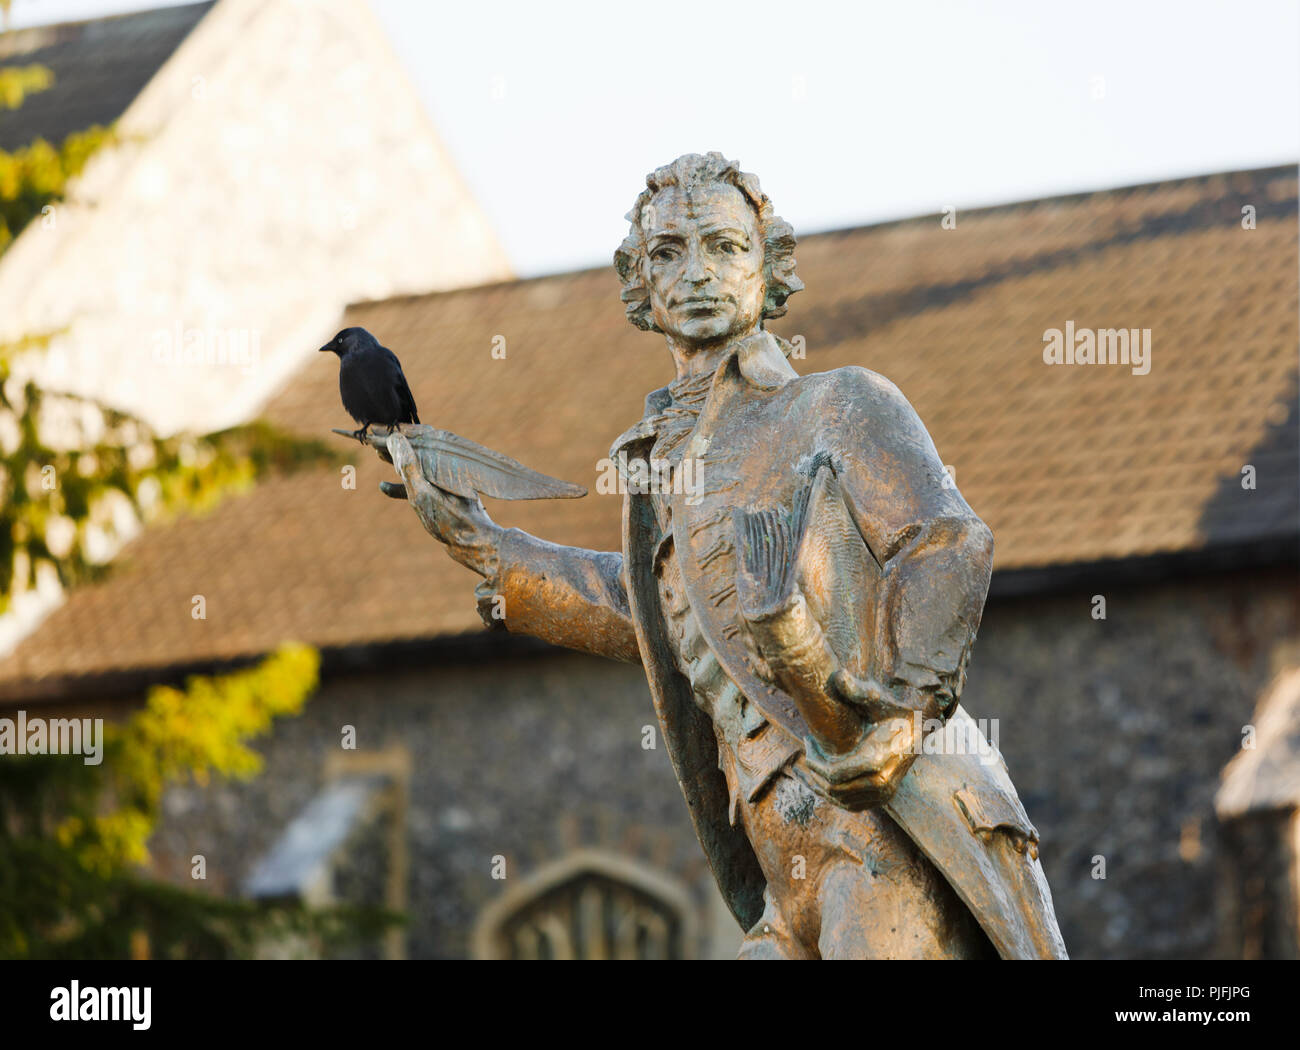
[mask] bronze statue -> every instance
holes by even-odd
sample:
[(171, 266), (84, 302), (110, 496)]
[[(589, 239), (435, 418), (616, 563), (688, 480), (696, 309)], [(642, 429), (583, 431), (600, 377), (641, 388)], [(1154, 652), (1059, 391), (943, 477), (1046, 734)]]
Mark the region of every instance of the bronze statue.
[(726, 900), (745, 933), (740, 958), (1065, 958), (1065, 952), (1037, 852), (1038, 839), (1001, 761), (958, 702), (992, 571), (993, 536), (952, 484), (921, 421), (895, 385), (860, 366), (801, 376), (789, 364), (790, 345), (763, 328), (803, 286), (795, 274), (794, 237), (751, 175), (713, 153), (684, 156), (653, 173), (628, 216), (632, 229), (614, 257), (630, 322), (665, 336), (677, 376), (646, 398), (645, 413), (609, 450), (626, 480), (621, 554), (559, 546), (492, 522), (479, 501), (434, 486), (438, 469), (400, 433), (372, 436), (394, 461), (411, 502), (427, 530), (484, 579), (475, 592), (486, 624), (644, 666), (667, 746), (701, 842)]

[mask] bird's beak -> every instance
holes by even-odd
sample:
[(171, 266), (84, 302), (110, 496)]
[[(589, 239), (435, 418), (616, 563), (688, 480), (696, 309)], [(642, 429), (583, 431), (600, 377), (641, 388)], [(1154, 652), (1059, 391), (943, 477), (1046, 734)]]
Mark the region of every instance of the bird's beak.
[(332, 349), (331, 345), (327, 344), (319, 348), (318, 352), (330, 352)]

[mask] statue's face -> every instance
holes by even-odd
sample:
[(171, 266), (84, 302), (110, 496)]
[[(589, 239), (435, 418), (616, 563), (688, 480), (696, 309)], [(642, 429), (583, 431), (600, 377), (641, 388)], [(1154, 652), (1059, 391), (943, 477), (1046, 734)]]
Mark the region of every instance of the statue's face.
[(729, 341), (754, 331), (761, 320), (765, 289), (763, 273), (764, 249), (755, 212), (736, 187), (714, 183), (687, 193), (678, 187), (669, 187), (656, 194), (642, 214), (652, 312), (658, 328), (687, 346), (703, 346)]

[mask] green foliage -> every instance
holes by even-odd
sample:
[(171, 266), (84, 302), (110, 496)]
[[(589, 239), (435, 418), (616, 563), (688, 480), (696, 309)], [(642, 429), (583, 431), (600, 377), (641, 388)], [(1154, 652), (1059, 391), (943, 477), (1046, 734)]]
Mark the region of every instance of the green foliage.
[(285, 645), (255, 668), (217, 677), (191, 677), (183, 690), (162, 686), (151, 690), (144, 707), (119, 725), (106, 725), (102, 763), (88, 766), (76, 755), (7, 756), (0, 764), (0, 958), (126, 958), (142, 933), (155, 956), (194, 958), (247, 957), (263, 944), (299, 937), (326, 951), (378, 933), (396, 918), (371, 908), (308, 909), (296, 904), (269, 904), (220, 898), (143, 879), (134, 867), (147, 859), (146, 844), (158, 821), (165, 787), (188, 783), (206, 784), (212, 775), (249, 779), (261, 769), (261, 758), (247, 742), (267, 732), (275, 718), (296, 715), (318, 683), (319, 655), (307, 646)]
[(212, 678), (190, 677), (184, 690), (159, 685), (149, 691), (144, 708), (131, 716), (123, 728), (107, 727), (104, 762), (95, 770), (106, 769), (109, 779), (106, 786), (117, 805), (107, 814), (71, 813), (56, 827), (59, 842), (77, 850), (84, 865), (107, 876), (128, 864), (148, 862), (146, 843), (156, 823), (165, 787), (191, 779), (204, 786), (212, 773), (246, 779), (261, 771), (261, 758), (245, 742), (268, 731), (274, 717), (298, 714), (318, 681), (319, 656), (313, 648), (287, 644), (253, 670)]
[(24, 911), (0, 915), (0, 959), (118, 960), (132, 958), (142, 940), (152, 958), (183, 959), (245, 959), (254, 957), (261, 946), (302, 943), (305, 953), (341, 952), (359, 939), (375, 939), (396, 920), (377, 909), (346, 906), (314, 910), (295, 902), (273, 905), (196, 893), (121, 872), (107, 878), (67, 863), (67, 855), (49, 840), (31, 839), (16, 843), (0, 863), (0, 905), (22, 907)]
[(47, 67), (36, 64), (21, 67), (13, 66), (0, 69), (0, 109), (15, 110), (21, 106), (26, 96), (46, 90), (53, 85), (54, 79), (52, 71)]
[[(6, 608), (15, 590), (34, 586), (41, 565), (52, 565), (62, 586), (69, 587), (98, 578), (108, 567), (93, 555), (96, 534), (113, 535), (113, 504), (125, 501), (138, 519), (151, 524), (183, 511), (205, 512), (229, 495), (246, 491), (265, 475), (339, 461), (340, 455), (322, 442), (294, 437), (260, 421), (203, 436), (158, 437), (141, 421), (83, 398), (47, 394), (28, 382), (19, 396), (12, 396), (7, 349), (0, 346), (0, 421), (11, 418), (18, 440), (10, 447), (0, 446), (0, 613)], [(42, 436), (41, 413), (47, 402), (61, 429), (57, 445)]]
[[(269, 940), (293, 935), (323, 950), (371, 936), (396, 920), (376, 909), (319, 909), (224, 899), (148, 879), (140, 871), (168, 784), (205, 783), (211, 775), (249, 778), (259, 770), (260, 758), (246, 742), (267, 731), (275, 718), (296, 715), (316, 685), (319, 657), (311, 648), (286, 645), (254, 669), (216, 678), (191, 678), (184, 689), (156, 688), (121, 726), (105, 726), (103, 763), (87, 766), (78, 756), (5, 756), (0, 763), (0, 958), (126, 958), (146, 942), (153, 956), (205, 958), (247, 957)], [(92, 549), (97, 532), (112, 537), (122, 504), (146, 524), (181, 512), (200, 513), (269, 474), (342, 458), (319, 441), (302, 441), (261, 422), (202, 436), (159, 437), (143, 422), (91, 399), (46, 391), (13, 375), (16, 358), (44, 350), (60, 332), (45, 332), (0, 347), (0, 613), (7, 608), (15, 590), (32, 585), (42, 564), (52, 566), (64, 587), (74, 587), (106, 571)], [(80, 173), (95, 150), (115, 139), (111, 129), (94, 127), (67, 137), (58, 148), (41, 139), (0, 156), (0, 254), (44, 207), (63, 198), (69, 179)], [(17, 108), (26, 96), (51, 86), (50, 71), (33, 66), (0, 70), (0, 110)]]
[(58, 148), (39, 138), (30, 144), (10, 152), (0, 150), (0, 252), (4, 249), (45, 206), (63, 197), (68, 180), (81, 173), (92, 154), (102, 146), (116, 139), (110, 128), (95, 126), (84, 131), (70, 134)]
[[(49, 204), (62, 198), (69, 180), (80, 173), (93, 153), (116, 138), (112, 129), (96, 125), (67, 136), (58, 148), (41, 137), (14, 151), (0, 151), (0, 251), (4, 250), (23, 228)], [(0, 68), (0, 110), (19, 108), (27, 96), (50, 88), (54, 82), (53, 72), (42, 65)]]

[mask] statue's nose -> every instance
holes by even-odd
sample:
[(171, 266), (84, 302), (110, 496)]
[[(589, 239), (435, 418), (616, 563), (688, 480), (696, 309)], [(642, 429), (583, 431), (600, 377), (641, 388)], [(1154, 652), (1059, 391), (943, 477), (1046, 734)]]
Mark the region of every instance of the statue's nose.
[(698, 245), (688, 246), (686, 265), (683, 275), (684, 279), (693, 283), (700, 283), (708, 279), (709, 273), (703, 255)]

